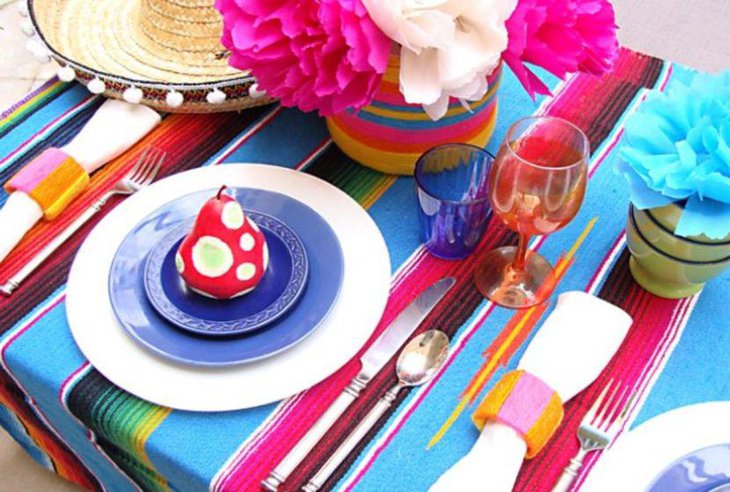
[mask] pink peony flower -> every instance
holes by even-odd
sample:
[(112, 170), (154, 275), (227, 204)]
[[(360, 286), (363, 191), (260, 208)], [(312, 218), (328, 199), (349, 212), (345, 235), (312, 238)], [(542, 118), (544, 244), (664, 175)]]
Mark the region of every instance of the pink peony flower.
[(330, 115), (348, 108), (360, 108), (371, 102), (386, 69), (392, 41), (372, 22), (360, 0), (216, 0), (216, 8), (223, 14), (224, 28), (222, 42), (231, 52), (230, 65), (243, 70), (251, 70), (259, 86), (271, 96), (280, 99), (283, 106), (296, 106), (305, 111), (318, 110), (321, 115)]
[(520, 0), (516, 9), (508, 21), (509, 45), (503, 57), (530, 95), (551, 93), (548, 88), (524, 63), (528, 62), (540, 66), (562, 79), (569, 73), (582, 72), (599, 75), (611, 70), (618, 54), (618, 43), (616, 35), (615, 15), (610, 0)]

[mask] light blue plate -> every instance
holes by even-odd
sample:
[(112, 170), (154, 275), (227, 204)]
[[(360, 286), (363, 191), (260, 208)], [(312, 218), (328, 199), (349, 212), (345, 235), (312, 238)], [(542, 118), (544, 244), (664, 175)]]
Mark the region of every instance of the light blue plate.
[(730, 492), (730, 444), (723, 444), (704, 448), (684, 456), (673, 463), (662, 472), (655, 480), (647, 492)]
[(184, 196), (165, 205), (141, 221), (123, 240), (113, 260), (109, 278), (109, 291), (112, 307), (122, 327), (137, 341), (160, 356), (182, 363), (204, 366), (223, 366), (245, 363), (269, 357), (292, 346), (314, 331), (328, 314), (338, 295), (344, 271), (343, 257), (337, 237), (327, 222), (312, 209), (300, 202), (282, 194), (261, 190), (237, 188), (232, 191), (244, 208), (274, 217), (291, 228), (301, 240), (307, 252), (309, 263), (308, 284), (298, 303), (284, 316), (264, 328), (246, 334), (233, 337), (204, 337), (180, 330), (161, 316), (147, 299), (144, 286), (144, 269), (148, 253), (173, 230), (180, 227), (191, 217), (195, 216), (203, 203), (215, 193), (213, 189)]
[(192, 228), (195, 218), (191, 217), (182, 225), (165, 236), (149, 253), (144, 273), (145, 287), (148, 299), (161, 316), (182, 329), (207, 336), (232, 336), (252, 331), (263, 327), (280, 318), (294, 306), (304, 291), (308, 273), (308, 262), (304, 245), (294, 231), (276, 218), (253, 211), (246, 211), (246, 215), (260, 227), (266, 239), (269, 251), (270, 263), (261, 281), (251, 293), (230, 300), (218, 300), (200, 295), (188, 288), (178, 273), (175, 264), (175, 255), (181, 242)]

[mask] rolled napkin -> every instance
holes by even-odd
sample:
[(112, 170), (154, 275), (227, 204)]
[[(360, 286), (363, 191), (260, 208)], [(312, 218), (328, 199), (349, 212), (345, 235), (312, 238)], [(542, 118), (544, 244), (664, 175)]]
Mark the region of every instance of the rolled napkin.
[[(475, 424), (484, 426), (477, 441), (468, 454), (443, 474), (431, 488), (429, 492), (451, 492), (457, 490), (471, 490), (478, 484), (480, 490), (492, 492), (508, 492), (512, 489), (524, 459), (537, 453), (557, 427), (562, 416), (562, 405), (557, 410), (556, 401), (565, 402), (583, 390), (597, 378), (619, 348), (632, 323), (631, 317), (620, 308), (586, 293), (577, 291), (560, 294), (556, 306), (527, 348), (518, 365), (518, 370), (507, 374), (490, 392), (474, 414)], [(520, 414), (519, 405), (524, 406), (524, 414)]]
[(160, 115), (149, 107), (131, 104), (117, 100), (105, 101), (77, 135), (65, 147), (47, 149), (25, 166), (4, 185), (10, 195), (0, 213), (0, 229), (3, 233), (0, 237), (0, 263), (4, 259), (36, 222), (42, 218), (53, 221), (88, 185), (90, 174), (124, 152), (141, 139), (161, 121)]

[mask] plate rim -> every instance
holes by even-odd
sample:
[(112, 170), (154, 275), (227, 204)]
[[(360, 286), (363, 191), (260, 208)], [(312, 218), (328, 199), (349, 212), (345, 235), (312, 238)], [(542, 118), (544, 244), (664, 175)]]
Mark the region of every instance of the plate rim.
[[(148, 273), (156, 247), (151, 248), (144, 262), (143, 272), (146, 297), (150, 303), (160, 315), (169, 322), (182, 330), (199, 335), (215, 337), (230, 337), (250, 333), (263, 328), (276, 321), (289, 312), (300, 300), (309, 282), (309, 260), (307, 250), (298, 234), (286, 224), (269, 214), (252, 210), (246, 210), (246, 213), (253, 213), (260, 216), (265, 216), (278, 222), (293, 236), (303, 253), (304, 267), (303, 279), (297, 291), (284, 308), (280, 309), (275, 315), (269, 318), (263, 323), (240, 329), (233, 328), (225, 331), (218, 331), (206, 329), (199, 329), (183, 325), (182, 321), (176, 320), (159, 305), (159, 300), (150, 294), (150, 281)], [(217, 324), (231, 324), (240, 320), (232, 320), (223, 322), (209, 321), (202, 318), (197, 318), (184, 312), (175, 305), (176, 310), (187, 316), (206, 322)], [(160, 242), (165, 241), (168, 236), (172, 236), (173, 232), (188, 226), (187, 221), (195, 219), (192, 217), (186, 220), (185, 224), (170, 230)], [(287, 247), (287, 252), (293, 265), (295, 260), (291, 250)], [(259, 226), (275, 234), (275, 232), (264, 226)], [(157, 213), (161, 209), (159, 208), (149, 215)], [(179, 240), (179, 237), (173, 244)], [(111, 297), (111, 288), (109, 293)], [(165, 255), (169, 254), (169, 250)]]
[(618, 438), (614, 444), (602, 455), (588, 475), (581, 489), (587, 492), (604, 492), (620, 490), (628, 492), (635, 491), (645, 491), (664, 470), (682, 456), (712, 445), (730, 443), (730, 428), (727, 424), (727, 417), (730, 413), (730, 401), (713, 401), (682, 406), (657, 415), (642, 423), (634, 429)]
[[(160, 195), (168, 195), (168, 200), (188, 193), (214, 187), (224, 180), (232, 185), (253, 187), (282, 193), (303, 202), (322, 216), (332, 227), (340, 241), (345, 261), (345, 276), (338, 300), (322, 326), (301, 343), (277, 357), (246, 365), (221, 368), (206, 368), (182, 366), (158, 357), (136, 344), (113, 319), (108, 303), (93, 307), (94, 313), (87, 313), (88, 302), (82, 295), (95, 285), (85, 285), (84, 275), (91, 261), (98, 270), (115, 252), (94, 250), (93, 260), (78, 254), (69, 274), (66, 308), (71, 333), (81, 351), (96, 369), (111, 381), (129, 392), (154, 403), (184, 410), (207, 412), (237, 410), (275, 402), (310, 388), (333, 374), (354, 357), (372, 335), (385, 310), (393, 277), (388, 247), (377, 224), (362, 206), (343, 191), (318, 177), (281, 166), (251, 163), (230, 163), (219, 166), (206, 166), (175, 174), (153, 184), (127, 199), (100, 221), (81, 246), (80, 253), (90, 253), (100, 240), (98, 236), (109, 232), (106, 242), (115, 237), (114, 231), (130, 220), (123, 215), (134, 212), (140, 219), (158, 206)], [(318, 344), (317, 353), (335, 343), (341, 343), (328, 356), (306, 359), (306, 370), (299, 370), (307, 353)], [(92, 323), (87, 319), (94, 314), (113, 321), (109, 323)], [(275, 384), (262, 385), (262, 376), (286, 379), (285, 384), (275, 379)], [(368, 302), (362, 302), (362, 288), (369, 289)], [(369, 254), (367, 268), (357, 255)], [(124, 352), (125, 348), (134, 351), (134, 359)], [(230, 391), (230, 384), (236, 384), (237, 391)], [(133, 371), (129, 370), (130, 362), (135, 362)], [(338, 331), (338, 324), (348, 328)], [(107, 271), (103, 271), (104, 283)]]

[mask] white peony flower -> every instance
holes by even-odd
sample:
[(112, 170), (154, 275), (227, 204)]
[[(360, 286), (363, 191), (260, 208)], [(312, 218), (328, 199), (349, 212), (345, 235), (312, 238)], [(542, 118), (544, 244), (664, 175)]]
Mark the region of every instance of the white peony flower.
[(459, 98), (462, 102), (480, 100), (488, 90), (486, 78), (497, 67), (508, 42), (506, 22), (516, 7), (518, 0), (362, 0), (372, 19), (385, 34), (401, 45), (400, 89), (406, 101), (415, 104), (421, 104), (432, 119), (439, 119), (446, 113), (450, 97)]

